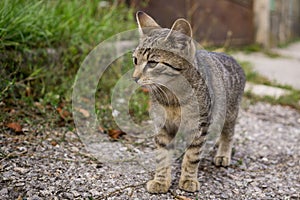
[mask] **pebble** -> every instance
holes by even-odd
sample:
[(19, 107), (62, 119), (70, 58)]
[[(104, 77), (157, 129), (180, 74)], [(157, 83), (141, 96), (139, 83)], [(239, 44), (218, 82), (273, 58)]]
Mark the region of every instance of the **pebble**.
[(15, 186), (17, 187), (21, 187), (25, 185), (25, 183), (23, 182), (18, 182), (20, 183), (16, 183)]
[[(97, 162), (85, 155), (90, 155), (81, 143), (77, 141), (77, 135), (63, 127), (56, 130), (40, 131), (37, 137), (20, 144), (13, 142), (12, 136), (4, 131), (0, 132), (1, 141), (8, 145), (1, 147), (1, 151), (18, 153), (25, 150), (28, 152), (12, 159), (7, 159), (1, 163), (0, 190), (0, 199), (18, 199), (20, 192), (23, 199), (99, 199), (117, 190), (121, 191), (112, 194), (108, 199), (118, 200), (127, 199), (145, 199), (149, 200), (164, 199), (175, 199), (172, 193), (157, 195), (147, 193), (144, 185), (134, 187), (130, 185), (137, 185), (145, 182), (154, 175), (151, 170), (156, 166), (149, 153), (142, 154), (139, 152), (151, 152), (152, 138), (147, 138), (134, 148), (133, 154), (139, 155), (143, 162), (127, 162), (115, 164), (107, 163), (101, 163), (98, 168)], [(264, 103), (258, 103), (250, 106), (246, 111), (242, 109), (236, 127), (235, 153), (233, 159), (233, 164), (227, 168), (216, 167), (211, 163), (212, 153), (205, 158), (199, 169), (200, 192), (196, 194), (185, 192), (177, 188), (180, 175), (180, 163), (177, 159), (172, 168), (172, 185), (170, 190), (181, 196), (192, 199), (198, 195), (198, 199), (280, 199), (284, 198), (291, 199), (299, 199), (299, 163), (300, 157), (298, 144), (300, 132), (299, 112), (286, 107), (269, 105)], [(65, 133), (67, 141), (76, 139), (71, 142), (63, 142), (53, 147), (49, 141), (59, 141)], [(111, 149), (111, 156), (114, 152), (123, 153), (129, 151), (126, 146), (121, 149)], [(32, 132), (30, 126), (26, 136)], [(243, 165), (237, 164), (240, 159)], [(122, 190), (122, 187), (130, 186), (126, 189)], [(145, 158), (142, 156), (150, 156)]]
[(8, 194), (8, 189), (6, 188), (4, 188), (0, 190), (0, 196), (4, 196)]
[(30, 170), (28, 169), (19, 167), (15, 167), (14, 170), (15, 171), (19, 173), (24, 174), (28, 172)]
[(265, 162), (268, 162), (268, 158), (264, 157), (261, 159), (261, 160)]
[(74, 195), (75, 198), (80, 196), (80, 193), (74, 190), (70, 192)]

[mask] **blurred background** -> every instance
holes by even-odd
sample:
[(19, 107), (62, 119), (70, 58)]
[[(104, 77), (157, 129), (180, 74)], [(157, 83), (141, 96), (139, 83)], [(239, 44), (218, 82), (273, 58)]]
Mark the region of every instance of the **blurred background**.
[(173, 0), (172, 3), (165, 1), (150, 0), (146, 1), (128, 0), (127, 3), (131, 6), (145, 11), (158, 20), (163, 27), (170, 27), (176, 19), (182, 17), (191, 22), (194, 31), (195, 39), (205, 45), (224, 45), (229, 40), (229, 45), (247, 45), (255, 43), (264, 45), (266, 47), (274, 46), (285, 43), (300, 36), (300, 2), (296, 0), (213, 0), (209, 1), (205, 0)]
[[(281, 57), (275, 52), (270, 50), (275, 47), (285, 47), (291, 43), (299, 40), (300, 34), (300, 0), (175, 0), (171, 1), (149, 0), (121, 0), (99, 1), (89, 0), (85, 1), (77, 0), (70, 1), (8, 0), (1, 0), (0, 5), (0, 103), (1, 108), (0, 121), (2, 125), (15, 121), (24, 124), (43, 123), (55, 125), (72, 127), (71, 103), (72, 85), (79, 67), (85, 57), (97, 44), (115, 34), (137, 28), (134, 15), (137, 10), (143, 10), (156, 19), (159, 24), (164, 27), (170, 27), (176, 19), (182, 17), (191, 22), (195, 38), (204, 48), (234, 54), (238, 52), (261, 52), (270, 57)], [(110, 92), (116, 82), (125, 71), (133, 67), (130, 53), (121, 59), (116, 61), (100, 81), (97, 96), (99, 100), (97, 107), (99, 117), (103, 122), (103, 129), (108, 129), (115, 126), (112, 121), (110, 102)], [(268, 97), (259, 97), (250, 93), (246, 93), (245, 97), (253, 100), (262, 100), (291, 106), (299, 109), (299, 93), (292, 87), (276, 83), (254, 71), (250, 62), (239, 61), (247, 73), (247, 80), (258, 84), (271, 85), (291, 90), (291, 94), (275, 99)], [(130, 103), (130, 113), (138, 122), (148, 117), (148, 100), (147, 91), (140, 90)]]

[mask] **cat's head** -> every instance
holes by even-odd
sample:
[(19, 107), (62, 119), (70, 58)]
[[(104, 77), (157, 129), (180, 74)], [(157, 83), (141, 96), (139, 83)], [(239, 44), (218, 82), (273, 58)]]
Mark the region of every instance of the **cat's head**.
[(182, 72), (191, 66), (194, 61), (196, 48), (192, 39), (192, 30), (190, 24), (184, 19), (179, 19), (175, 21), (171, 29), (161, 28), (155, 21), (155, 20), (143, 12), (137, 12), (136, 17), (140, 34), (140, 42), (133, 54), (133, 60), (135, 67), (133, 75), (134, 80), (141, 85), (147, 85), (155, 83), (160, 83), (162, 84), (167, 83), (175, 79), (182, 74)]

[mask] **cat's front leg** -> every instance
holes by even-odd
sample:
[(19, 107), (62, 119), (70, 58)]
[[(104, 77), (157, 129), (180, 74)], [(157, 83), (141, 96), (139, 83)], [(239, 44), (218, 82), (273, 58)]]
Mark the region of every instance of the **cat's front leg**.
[(146, 188), (148, 192), (153, 193), (165, 193), (168, 191), (171, 184), (171, 152), (168, 145), (173, 138), (167, 133), (165, 129), (162, 129), (159, 134), (155, 136), (155, 142), (157, 147), (158, 147), (157, 151), (156, 160), (156, 169), (154, 179), (147, 182)]
[(184, 156), (182, 163), (181, 175), (179, 183), (179, 188), (186, 191), (190, 192), (194, 192), (199, 190), (200, 189), (200, 185), (198, 179), (198, 168), (200, 160), (201, 149), (205, 141), (205, 137), (207, 133), (206, 129), (205, 131), (199, 131), (199, 133), (196, 133), (195, 137), (190, 145), (187, 149)]

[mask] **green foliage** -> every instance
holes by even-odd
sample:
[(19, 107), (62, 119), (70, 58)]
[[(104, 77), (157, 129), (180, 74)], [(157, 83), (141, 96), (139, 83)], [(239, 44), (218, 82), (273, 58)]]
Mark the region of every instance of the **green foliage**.
[[(100, 79), (98, 85), (96, 96), (97, 102), (96, 100), (96, 105), (97, 115), (100, 122), (104, 129), (110, 129), (112, 128), (116, 130), (117, 126), (114, 121), (114, 117), (112, 115), (111, 98), (114, 88), (116, 84), (119, 80), (121, 76), (128, 72), (129, 70), (133, 68), (132, 57), (131, 53), (127, 53), (127, 54), (121, 57), (112, 63), (103, 74)], [(149, 107), (149, 94), (142, 90), (143, 89), (138, 89), (131, 97), (130, 101), (128, 103), (128, 113), (131, 117), (135, 123), (140, 123), (145, 120), (149, 119), (149, 115), (148, 111)]]
[(127, 29), (134, 28), (133, 23), (129, 23), (133, 20), (132, 12), (124, 6), (115, 4), (109, 7), (101, 7), (101, 2), (92, 0), (84, 1), (77, 0), (71, 1), (45, 1), (33, 0), (29, 1), (23, 0), (2, 0), (0, 3), (0, 25), (1, 29), (0, 34), (0, 49), (17, 48), (23, 50), (29, 48), (34, 48), (56, 46), (54, 47), (85, 45), (93, 46), (97, 44), (102, 40), (114, 34)]
[(22, 0), (4, 0), (0, 2), (0, 64), (2, 67), (0, 71), (0, 100), (7, 98), (19, 99), (26, 96), (31, 97), (36, 100), (43, 99), (49, 104), (57, 105), (57, 100), (54, 100), (58, 95), (60, 99), (70, 100), (71, 88), (76, 72), (84, 58), (93, 47), (103, 40), (119, 32), (134, 28), (135, 26), (132, 10), (124, 5), (118, 4), (116, 0), (110, 5), (104, 5), (102, 1), (94, 1), (90, 0), (86, 1), (77, 0), (69, 1), (46, 1), (34, 0), (30, 1)]
[(141, 89), (140, 89), (136, 91), (136, 92), (132, 97), (129, 103), (129, 111), (133, 119), (136, 123), (139, 123), (143, 121), (144, 120), (149, 119), (149, 109), (149, 95), (146, 93)]
[(289, 106), (298, 110), (300, 110), (300, 91), (294, 90), (292, 90), (290, 94), (282, 96), (278, 98), (276, 98), (269, 96), (258, 96), (248, 91), (249, 92), (245, 92), (244, 97), (245, 97), (251, 101), (251, 103), (254, 103), (260, 101), (267, 102), (274, 105), (278, 104), (281, 105), (285, 106)]
[(256, 83), (257, 84), (272, 85), (271, 81), (269, 80), (265, 77), (259, 74), (258, 72), (254, 71), (251, 65), (251, 63), (247, 62), (243, 62), (239, 61), (240, 66), (241, 65), (245, 72), (246, 76), (246, 80), (250, 82)]
[(288, 85), (283, 85), (276, 83), (278, 82), (271, 81), (267, 78), (259, 74), (255, 71), (253, 69), (250, 63), (248, 62), (239, 62), (245, 72), (247, 81), (252, 83), (266, 85), (280, 88), (284, 89), (289, 90), (290, 94), (282, 96), (278, 98), (276, 98), (269, 96), (265, 96), (261, 97), (254, 94), (250, 92), (245, 92), (244, 96), (252, 102), (262, 101), (274, 104), (286, 105), (294, 108), (300, 110), (300, 91), (299, 91)]
[[(64, 110), (70, 111), (70, 106), (73, 82), (80, 64), (86, 56), (97, 44), (115, 34), (131, 29), (136, 28), (136, 24), (134, 20), (133, 10), (122, 4), (117, 1), (96, 1), (90, 0), (84, 1), (78, 0), (66, 1), (50, 0), (52, 1), (40, 0), (1, 0), (0, 5), (0, 101), (11, 110), (26, 110), (26, 114), (22, 113), (12, 116), (5, 112), (0, 114), (1, 121), (12, 120), (12, 117), (23, 119), (27, 122), (29, 118), (40, 119), (39, 115), (48, 115), (42, 119), (47, 120), (59, 120), (60, 118), (56, 110), (59, 107)], [(102, 89), (102, 95), (108, 97), (102, 98), (108, 102), (110, 96), (104, 92), (109, 92), (112, 85), (107, 83)], [(118, 71), (116, 75), (113, 79), (121, 75)], [(101, 113), (103, 111), (99, 110), (97, 112)]]
[(241, 47), (231, 47), (227, 49), (228, 48), (221, 48), (230, 54), (235, 52), (240, 51), (244, 52), (245, 54), (249, 54), (253, 53), (260, 52), (267, 56), (271, 58), (277, 58), (281, 56), (277, 53), (269, 49), (263, 48), (261, 45), (257, 44), (253, 44), (249, 45)]

